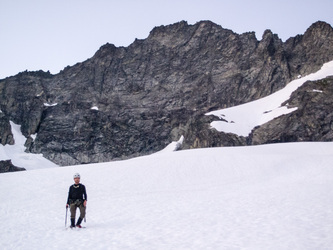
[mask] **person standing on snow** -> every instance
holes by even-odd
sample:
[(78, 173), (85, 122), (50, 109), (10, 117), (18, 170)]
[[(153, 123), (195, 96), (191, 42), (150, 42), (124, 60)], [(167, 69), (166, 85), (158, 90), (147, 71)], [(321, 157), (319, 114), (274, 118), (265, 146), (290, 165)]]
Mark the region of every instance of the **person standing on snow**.
[[(85, 217), (85, 213), (87, 201), (87, 196), (86, 189), (84, 185), (80, 183), (80, 175), (81, 174), (77, 173), (73, 176), (75, 184), (74, 182), (74, 184), (70, 186), (68, 196), (66, 207), (70, 207), (71, 217), (71, 226), (69, 227), (74, 228), (76, 225), (76, 227), (81, 228), (81, 225), (80, 225), (82, 221)], [(76, 211), (78, 207), (80, 211), (80, 216), (75, 226), (75, 224), (75, 223)]]

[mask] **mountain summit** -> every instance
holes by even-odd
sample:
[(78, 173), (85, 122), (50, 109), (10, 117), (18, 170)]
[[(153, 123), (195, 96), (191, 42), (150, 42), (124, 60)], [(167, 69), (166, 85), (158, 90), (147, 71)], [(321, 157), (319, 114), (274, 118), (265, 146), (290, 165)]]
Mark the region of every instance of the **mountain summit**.
[[(301, 132), (292, 136), (285, 136), (287, 126), (277, 132), (274, 127), (262, 133), (258, 130), (248, 137), (244, 137), (212, 130), (209, 125), (215, 117), (205, 116), (207, 112), (246, 103), (269, 95), (283, 88), (286, 84), (300, 76), (316, 72), (325, 63), (333, 60), (333, 29), (329, 24), (322, 22), (315, 23), (302, 35), (291, 38), (284, 42), (270, 30), (265, 31), (261, 40), (258, 40), (253, 32), (237, 34), (210, 21), (202, 21), (190, 26), (183, 21), (171, 25), (154, 28), (146, 39), (136, 40), (127, 47), (117, 47), (111, 44), (103, 45), (92, 58), (65, 69), (56, 75), (43, 72), (23, 72), (0, 81), (0, 124), (0, 140), (3, 145), (14, 143), (10, 128), (10, 121), (21, 125), (21, 131), (27, 139), (25, 145), (29, 153), (41, 153), (48, 159), (60, 165), (68, 165), (107, 161), (147, 154), (160, 150), (172, 141), (176, 141), (184, 134), (183, 148), (242, 145), (284, 141), (315, 140), (333, 140), (331, 136), (323, 135), (320, 129), (307, 129), (307, 116), (310, 112), (299, 113), (296, 117), (288, 118), (288, 123), (298, 122)], [(331, 97), (321, 109), (321, 116), (327, 116), (315, 126), (330, 126), (333, 122), (328, 108), (332, 102)], [(311, 109), (321, 101), (319, 97), (308, 106), (299, 95), (295, 93), (291, 103), (302, 102), (302, 106)], [(332, 78), (318, 83), (323, 91), (331, 91)], [(332, 96), (331, 92), (326, 92), (327, 96)], [(309, 134), (304, 138), (304, 131)], [(308, 93), (303, 89), (303, 94)]]

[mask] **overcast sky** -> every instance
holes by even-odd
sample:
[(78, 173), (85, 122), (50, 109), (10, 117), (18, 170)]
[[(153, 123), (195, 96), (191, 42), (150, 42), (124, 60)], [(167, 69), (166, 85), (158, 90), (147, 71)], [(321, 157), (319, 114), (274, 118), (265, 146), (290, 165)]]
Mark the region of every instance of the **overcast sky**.
[(265, 29), (270, 29), (284, 41), (289, 37), (304, 33), (311, 24), (319, 20), (326, 21), (333, 26), (333, 0), (255, 0), (249, 1), (239, 0), (146, 0), (18, 0), (0, 0), (0, 79), (16, 74), (22, 71), (48, 70), (53, 74), (57, 73), (65, 67), (90, 58), (104, 44), (108, 42), (120, 46), (127, 46), (133, 42), (135, 38), (144, 39), (155, 26), (166, 25), (183, 20), (193, 24), (201, 20), (210, 20), (237, 33), (255, 31), (258, 39), (260, 40)]

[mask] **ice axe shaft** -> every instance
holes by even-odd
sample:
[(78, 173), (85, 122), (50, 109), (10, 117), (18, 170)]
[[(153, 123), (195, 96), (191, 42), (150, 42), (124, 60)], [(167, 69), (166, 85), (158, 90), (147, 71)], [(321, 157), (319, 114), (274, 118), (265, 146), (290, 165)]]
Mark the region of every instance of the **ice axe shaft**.
[(66, 210), (65, 223), (65, 228), (67, 225), (67, 216), (68, 206), (66, 206)]
[(84, 221), (86, 224), (86, 215), (87, 205), (85, 208), (85, 214)]

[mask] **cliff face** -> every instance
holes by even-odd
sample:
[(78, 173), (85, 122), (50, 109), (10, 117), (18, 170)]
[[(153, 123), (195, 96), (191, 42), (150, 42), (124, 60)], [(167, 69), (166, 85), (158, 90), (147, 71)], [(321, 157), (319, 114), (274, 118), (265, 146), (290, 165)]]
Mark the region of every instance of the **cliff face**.
[(287, 59), (289, 63), (291, 74), (296, 74), (305, 75), (310, 72), (319, 70), (324, 63), (332, 60), (333, 29), (330, 25), (324, 22), (319, 21), (310, 26), (307, 30), (304, 35), (299, 35), (295, 37), (291, 38), (287, 40), (284, 46), (288, 56)]
[[(208, 111), (232, 106), (260, 98), (282, 88), (287, 83), (299, 75), (311, 73), (319, 69), (322, 64), (333, 59), (333, 31), (331, 26), (322, 22), (315, 23), (304, 34), (288, 40), (284, 43), (268, 29), (259, 42), (253, 33), (237, 34), (209, 21), (204, 21), (191, 26), (184, 22), (154, 28), (147, 39), (137, 40), (127, 47), (116, 47), (110, 44), (103, 45), (93, 57), (84, 62), (66, 68), (55, 76), (44, 72), (25, 72), (0, 81), (0, 107), (2, 116), (0, 123), (9, 124), (9, 119), (21, 125), (22, 132), (27, 138), (27, 151), (34, 153), (43, 153), (45, 157), (61, 165), (68, 165), (121, 159), (150, 153), (160, 150), (173, 140), (178, 140), (181, 135), (185, 136), (184, 148), (219, 146), (228, 145), (245, 145), (249, 139), (217, 132), (209, 129), (210, 118), (203, 115)], [(1, 144), (11, 143), (8, 130), (0, 130)], [(37, 133), (37, 137), (34, 141), (30, 136)]]

